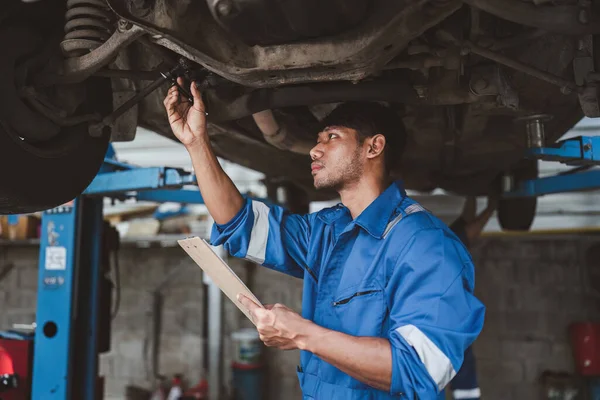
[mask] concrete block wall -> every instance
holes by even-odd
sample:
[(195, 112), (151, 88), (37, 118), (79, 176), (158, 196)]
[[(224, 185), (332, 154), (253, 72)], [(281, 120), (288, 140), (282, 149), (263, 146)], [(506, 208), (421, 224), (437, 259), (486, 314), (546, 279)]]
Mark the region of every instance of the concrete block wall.
[(180, 248), (131, 248), (127, 247), (122, 249), (120, 254), (121, 300), (118, 314), (113, 322), (111, 342), (111, 351), (101, 356), (101, 373), (106, 376), (106, 391), (112, 398), (118, 398), (125, 393), (124, 389), (126, 385), (134, 385), (150, 389), (156, 382), (153, 375), (151, 359), (152, 339), (153, 302), (154, 292), (158, 291), (162, 294), (163, 300), (159, 361), (157, 373), (170, 377), (180, 372), (192, 383), (196, 383), (202, 374), (203, 358), (202, 352), (204, 341), (202, 329), (204, 317), (203, 312), (203, 293), (202, 276), (198, 267)]
[(37, 277), (38, 255), (37, 248), (33, 248), (26, 246), (21, 247), (0, 247), (0, 274), (5, 276), (0, 282), (0, 329), (10, 328), (15, 324), (30, 324), (35, 322), (37, 287)]
[[(482, 239), (472, 250), (476, 265), (476, 292), (487, 307), (486, 323), (482, 334), (474, 346), (482, 390), (486, 400), (505, 399), (537, 399), (542, 391), (538, 380), (544, 370), (572, 372), (574, 368), (567, 330), (572, 321), (600, 318), (600, 265), (587, 266), (585, 254), (600, 241), (592, 236), (570, 237), (492, 237)], [(202, 311), (203, 299), (201, 275), (189, 257), (178, 248), (144, 248), (122, 247), (120, 257), (121, 281), (122, 288), (120, 312), (113, 322), (112, 351), (101, 358), (101, 373), (105, 375), (108, 399), (124, 398), (125, 385), (151, 387), (149, 342), (152, 311), (152, 291), (175, 269), (180, 271), (164, 288), (163, 328), (159, 372), (168, 375), (182, 373), (193, 383), (200, 377), (203, 363)], [(7, 263), (15, 266), (0, 283), (0, 329), (10, 328), (13, 323), (32, 323), (35, 319), (38, 252), (36, 247), (0, 246), (0, 272)], [(251, 269), (245, 261), (230, 259), (230, 264), (241, 277), (249, 282), (263, 303), (281, 302), (300, 312), (302, 281), (263, 268)], [(268, 380), (265, 384), (267, 399), (301, 398), (295, 371), (299, 356), (297, 351), (284, 352), (265, 348)], [(223, 322), (224, 357), (223, 368), (225, 385), (230, 384), (231, 332), (251, 325), (232, 303), (225, 299)]]
[[(485, 399), (538, 399), (543, 393), (539, 379), (545, 370), (557, 372), (574, 372), (574, 363), (569, 341), (568, 326), (573, 322), (583, 320), (598, 320), (600, 316), (600, 294), (591, 287), (589, 277), (594, 265), (588, 266), (585, 259), (585, 252), (597, 242), (592, 238), (528, 238), (483, 238), (472, 250), (476, 266), (476, 295), (486, 304), (487, 312), (484, 329), (474, 345), (482, 392)], [(600, 268), (600, 259), (594, 267)]]

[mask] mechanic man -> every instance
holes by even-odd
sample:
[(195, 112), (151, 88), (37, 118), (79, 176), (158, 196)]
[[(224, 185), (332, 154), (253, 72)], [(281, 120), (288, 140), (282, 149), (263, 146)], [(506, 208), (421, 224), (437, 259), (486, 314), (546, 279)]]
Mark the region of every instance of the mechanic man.
[[(495, 194), (489, 196), (487, 206), (478, 216), (476, 213), (476, 198), (469, 196), (465, 201), (462, 212), (460, 217), (451, 224), (450, 228), (465, 245), (469, 248), (478, 238), (497, 207), (497, 198)], [(450, 383), (452, 391), (452, 396), (454, 400), (480, 400), (481, 394), (477, 377), (476, 362), (472, 347), (470, 347), (465, 351), (464, 361), (459, 371)]]
[(470, 255), (460, 240), (439, 220), (406, 195), (402, 181), (391, 181), (389, 174), (392, 162), (400, 156), (406, 137), (401, 120), (386, 107), (373, 103), (349, 103), (338, 107), (326, 118), (310, 153), (314, 186), (318, 189), (332, 188), (340, 194), (342, 204), (307, 215), (295, 215), (281, 208), (243, 197), (220, 166), (208, 139), (204, 106), (197, 87), (191, 84), (194, 105), (182, 104), (176, 87), (171, 88), (164, 101), (172, 131), (189, 152), (204, 201), (215, 222), (211, 239), (213, 245), (222, 245), (233, 257), (241, 257), (304, 280), (302, 316), (281, 304), (260, 307), (245, 297), (239, 299), (249, 310), (265, 345), (287, 350), (301, 349), (301, 365), (296, 369), (305, 399), (437, 399), (462, 364), (465, 351), (481, 332), (485, 307), (473, 295), (474, 269)]

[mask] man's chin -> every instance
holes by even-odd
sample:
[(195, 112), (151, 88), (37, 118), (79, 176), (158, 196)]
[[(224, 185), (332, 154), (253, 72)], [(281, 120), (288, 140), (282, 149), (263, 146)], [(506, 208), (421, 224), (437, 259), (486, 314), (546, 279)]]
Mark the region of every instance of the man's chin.
[(318, 190), (323, 189), (323, 182), (320, 180), (315, 178), (313, 184), (315, 189)]
[(330, 184), (332, 183), (322, 179), (314, 179), (314, 186), (316, 190), (330, 189), (333, 188), (334, 185)]

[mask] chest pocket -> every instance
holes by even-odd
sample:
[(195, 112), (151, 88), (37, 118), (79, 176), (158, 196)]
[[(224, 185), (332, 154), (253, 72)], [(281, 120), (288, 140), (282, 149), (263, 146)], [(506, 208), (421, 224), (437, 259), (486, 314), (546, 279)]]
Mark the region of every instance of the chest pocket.
[(383, 291), (380, 287), (373, 285), (366, 285), (363, 283), (340, 291), (334, 296), (331, 303), (333, 309), (333, 313), (337, 318), (337, 322), (339, 326), (339, 331), (355, 336), (364, 336), (381, 337), (383, 324), (387, 309)]

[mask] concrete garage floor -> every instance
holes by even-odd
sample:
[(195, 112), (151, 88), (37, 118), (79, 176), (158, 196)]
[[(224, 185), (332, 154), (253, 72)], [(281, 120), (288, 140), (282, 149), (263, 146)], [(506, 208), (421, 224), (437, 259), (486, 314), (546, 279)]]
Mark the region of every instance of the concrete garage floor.
[[(543, 389), (539, 379), (545, 371), (574, 373), (574, 363), (567, 330), (569, 324), (576, 321), (598, 319), (600, 315), (600, 275), (594, 254), (599, 254), (600, 236), (585, 235), (492, 236), (482, 238), (472, 251), (476, 265), (476, 293), (487, 306), (486, 323), (482, 334), (474, 346), (483, 396), (486, 400), (537, 399)], [(106, 379), (107, 399), (123, 399), (125, 387), (130, 384), (150, 388), (152, 383), (144, 356), (144, 345), (147, 338), (151, 299), (150, 290), (172, 269), (182, 265), (183, 271), (164, 291), (165, 302), (159, 371), (167, 376), (182, 372), (192, 383), (200, 377), (203, 363), (202, 344), (202, 281), (199, 269), (179, 247), (147, 248), (124, 245), (120, 254), (122, 292), (120, 311), (113, 324), (111, 352), (102, 356), (101, 371)], [(14, 263), (15, 267), (0, 284), (0, 304), (4, 305), (0, 318), (0, 327), (7, 328), (16, 323), (32, 323), (35, 317), (38, 251), (36, 246), (2, 245), (0, 249), (0, 264)], [(262, 302), (282, 302), (299, 311), (301, 304), (301, 281), (261, 268), (257, 268), (249, 283)], [(301, 398), (295, 372), (298, 356), (297, 352), (282, 352), (265, 348), (269, 376), (268, 399)], [(248, 323), (242, 314), (227, 300), (224, 304), (224, 383), (230, 384), (231, 341), (229, 334)], [(230, 258), (231, 265), (243, 279), (249, 279), (249, 263)]]

